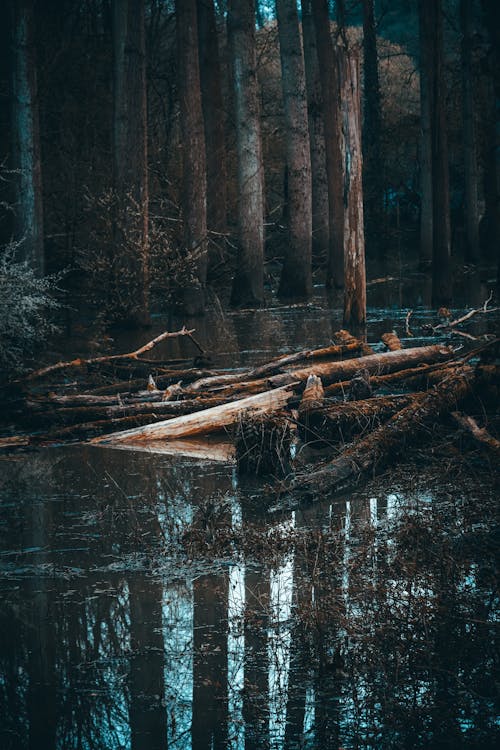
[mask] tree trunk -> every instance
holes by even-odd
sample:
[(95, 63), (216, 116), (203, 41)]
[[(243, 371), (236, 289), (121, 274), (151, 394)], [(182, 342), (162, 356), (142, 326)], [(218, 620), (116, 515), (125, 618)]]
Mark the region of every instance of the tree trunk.
[(344, 324), (363, 324), (366, 320), (366, 280), (363, 209), (360, 84), (359, 57), (357, 53), (338, 47), (341, 82), (343, 133), (342, 145), (344, 169), (344, 204), (345, 208), (344, 225)]
[(364, 163), (363, 178), (365, 226), (365, 234), (368, 250), (383, 250), (384, 239), (381, 234), (384, 225), (383, 214), (383, 173), (380, 147), (381, 131), (381, 106), (377, 51), (377, 42), (374, 15), (374, 0), (363, 0), (363, 39), (364, 61), (364, 105), (363, 150)]
[(141, 428), (124, 431), (102, 438), (98, 438), (91, 442), (129, 442), (149, 440), (166, 440), (212, 433), (222, 430), (237, 423), (243, 413), (257, 414), (264, 413), (271, 413), (282, 408), (292, 396), (293, 392), (290, 386), (280, 388), (199, 412), (176, 418)]
[(371, 432), (364, 438), (354, 443), (343, 452), (341, 456), (333, 460), (323, 469), (309, 476), (297, 478), (293, 483), (293, 491), (299, 493), (301, 498), (310, 493), (324, 496), (325, 492), (334, 492), (344, 482), (354, 479), (363, 474), (380, 470), (391, 456), (400, 454), (409, 439), (416, 440), (426, 429), (426, 425), (435, 421), (440, 415), (448, 412), (470, 392), (472, 373), (471, 368), (465, 367), (420, 398), (420, 397), (398, 412), (385, 423)]
[(465, 246), (465, 261), (472, 263), (478, 263), (479, 257), (477, 162), (474, 91), (474, 78), (472, 54), (473, 34), (473, 8), (472, 0), (461, 0), (460, 6), (462, 33), (462, 108), (463, 130), (464, 172)]
[(256, 67), (254, 0), (230, 0), (228, 7), (227, 22), (235, 105), (238, 175), (238, 251), (237, 268), (232, 288), (231, 304), (239, 306), (259, 306), (263, 300), (263, 263), (264, 259), (263, 184), (264, 174), (263, 170), (258, 87)]
[(292, 377), (296, 381), (304, 382), (312, 374), (321, 377), (324, 385), (352, 378), (357, 372), (364, 369), (371, 373), (380, 374), (392, 372), (402, 369), (413, 367), (417, 364), (448, 360), (452, 355), (451, 350), (446, 347), (435, 345), (409, 349), (392, 351), (369, 355), (363, 357), (337, 362), (316, 363), (304, 368), (297, 369), (289, 372), (284, 375), (276, 375), (269, 378), (269, 384), (275, 387), (283, 385), (282, 379)]
[(343, 264), (344, 252), (344, 219), (341, 141), (340, 107), (340, 95), (338, 79), (337, 61), (330, 33), (330, 24), (327, 0), (312, 0), (312, 8), (316, 32), (317, 48), (320, 71), (323, 102), (323, 115), (329, 206), (329, 252), (326, 282), (328, 286), (342, 287), (344, 270)]
[(20, 0), (12, 3), (12, 145), (13, 167), (16, 172), (15, 186), (16, 190), (14, 236), (17, 243), (14, 258), (20, 262), (26, 262), (38, 276), (44, 275), (44, 249), (42, 187), (36, 59), (34, 19), (34, 0)]
[(226, 232), (226, 182), (227, 176), (226, 163), (225, 114), (221, 86), (221, 76), (216, 19), (213, 0), (197, 0), (198, 39), (201, 94), (204, 126), (207, 179), (207, 225), (209, 232), (222, 233)]
[(419, 17), (420, 80), (420, 193), (420, 236), (419, 259), (421, 268), (431, 268), (433, 253), (433, 188), (432, 165), (432, 142), (431, 127), (432, 69), (433, 65), (428, 35), (429, 31), (425, 22), (422, 8), (420, 8)]
[(177, 38), (178, 84), (180, 106), (182, 141), (183, 172), (182, 183), (182, 204), (184, 227), (184, 245), (186, 253), (186, 263), (194, 272), (195, 280), (183, 290), (183, 305), (185, 313), (189, 315), (203, 314), (205, 307), (205, 292), (207, 272), (207, 202), (205, 146), (203, 117), (202, 113), (198, 48), (196, 0), (176, 0), (175, 5)]
[(302, 25), (305, 69), (308, 109), (311, 168), (312, 200), (312, 247), (313, 257), (318, 259), (328, 253), (329, 243), (329, 215), (328, 188), (323, 120), (323, 107), (315, 28), (311, 8), (311, 0), (302, 0)]
[(113, 86), (114, 109), (113, 175), (117, 202), (113, 241), (114, 247), (113, 280), (116, 290), (117, 299), (125, 300), (123, 309), (116, 312), (129, 321), (142, 324), (149, 324), (148, 182), (147, 143), (146, 63), (145, 54), (144, 0), (113, 0)]
[(441, 0), (420, 0), (419, 4), (421, 41), (427, 47), (421, 64), (429, 66), (426, 70), (430, 85), (430, 105), (431, 159), (433, 198), (433, 244), (432, 267), (432, 300), (434, 305), (450, 304), (451, 299), (450, 226), (449, 193), (448, 156), (446, 121), (446, 95), (444, 77), (443, 44), (443, 24)]
[(312, 227), (311, 174), (307, 105), (304, 64), (297, 12), (296, 0), (276, 0), (285, 121), (285, 130), (288, 176), (288, 240), (279, 287), (279, 295), (283, 298), (307, 298), (312, 290), (311, 259)]

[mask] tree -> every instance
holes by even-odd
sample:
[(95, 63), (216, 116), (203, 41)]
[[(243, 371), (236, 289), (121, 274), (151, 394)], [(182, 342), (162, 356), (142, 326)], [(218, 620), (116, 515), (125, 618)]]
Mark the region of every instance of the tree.
[(359, 55), (355, 52), (339, 46), (338, 51), (342, 107), (342, 150), (344, 169), (344, 204), (345, 208), (344, 229), (344, 324), (363, 324), (366, 320), (366, 282), (362, 174), (362, 135), (360, 88), (360, 70)]
[(209, 232), (224, 233), (226, 229), (226, 162), (225, 117), (221, 85), (221, 77), (215, 9), (213, 0), (197, 0), (198, 37), (201, 96), (204, 126), (207, 179), (207, 225)]
[[(444, 78), (443, 53), (443, 25), (441, 0), (419, 0), (420, 26), (421, 43), (424, 53), (421, 63), (429, 82), (429, 118), (431, 141), (432, 207), (433, 232), (432, 237), (432, 300), (435, 305), (449, 304), (451, 300), (450, 225), (448, 157), (446, 122), (446, 96)], [(422, 110), (421, 117), (428, 113)]]
[(41, 156), (40, 148), (34, 13), (34, 0), (19, 0), (11, 2), (12, 56), (11, 74), (12, 100), (12, 165), (15, 175), (14, 235), (16, 242), (15, 260), (26, 262), (37, 275), (43, 275), (45, 266), (44, 247), (42, 186)]
[(342, 161), (340, 146), (341, 135), (340, 124), (340, 98), (338, 78), (337, 63), (330, 32), (330, 25), (327, 0), (312, 0), (312, 7), (315, 26), (323, 102), (323, 115), (329, 207), (329, 250), (327, 276), (327, 286), (343, 287), (343, 264), (344, 232), (343, 225), (344, 219)]
[(279, 289), (279, 295), (283, 298), (306, 297), (310, 295), (312, 288), (311, 261), (312, 223), (311, 170), (304, 62), (299, 29), (297, 9), (295, 0), (276, 0), (285, 121), (285, 131), (288, 180), (288, 241), (283, 263)]
[(178, 70), (178, 88), (180, 107), (183, 169), (182, 174), (182, 207), (184, 227), (184, 243), (187, 265), (193, 269), (193, 278), (187, 282), (183, 291), (183, 306), (186, 314), (195, 315), (203, 313), (205, 308), (205, 292), (207, 272), (207, 216), (206, 169), (204, 128), (202, 111), (199, 68), (196, 0), (175, 0)]
[(263, 265), (264, 243), (263, 202), (263, 171), (259, 105), (256, 66), (255, 37), (255, 13), (253, 0), (231, 0), (228, 5), (227, 21), (235, 108), (238, 172), (238, 250), (237, 267), (232, 287), (231, 305), (260, 305), (263, 300)]
[(149, 271), (147, 128), (146, 73), (144, 15), (144, 0), (113, 0), (113, 75), (114, 117), (113, 140), (113, 174), (117, 205), (114, 232), (114, 280), (123, 305), (122, 313), (129, 322), (149, 324)]
[(479, 230), (477, 170), (477, 160), (474, 95), (474, 79), (472, 55), (473, 20), (473, 7), (472, 0), (461, 0), (460, 7), (462, 34), (462, 52), (461, 56), (462, 68), (462, 108), (463, 130), (464, 176), (465, 242), (465, 260), (475, 264), (479, 259)]
[(376, 30), (374, 16), (374, 0), (363, 0), (363, 39), (364, 61), (364, 116), (363, 139), (363, 173), (365, 232), (368, 248), (383, 249), (383, 239), (381, 235), (383, 230), (383, 177), (380, 140), (381, 136), (381, 108), (378, 66)]
[(314, 24), (311, 7), (311, 0), (301, 0), (303, 42), (308, 111), (308, 121), (310, 145), (312, 196), (312, 242), (313, 256), (320, 256), (329, 250), (329, 220), (328, 185), (326, 169), (325, 143), (323, 121), (323, 110), (320, 75)]
[(428, 30), (423, 19), (423, 11), (420, 9), (419, 16), (420, 86), (420, 121), (421, 125), (420, 140), (420, 230), (419, 260), (422, 268), (430, 267), (432, 262), (433, 246), (433, 194), (432, 161), (431, 111), (432, 89), (432, 82), (431, 78), (433, 62), (432, 57), (432, 51), (427, 36)]

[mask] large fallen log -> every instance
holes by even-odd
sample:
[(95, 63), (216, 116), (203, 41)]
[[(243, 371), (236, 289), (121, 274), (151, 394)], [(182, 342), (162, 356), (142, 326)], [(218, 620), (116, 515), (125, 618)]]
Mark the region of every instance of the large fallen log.
[(421, 398), (414, 401), (398, 412), (385, 423), (371, 432), (367, 436), (351, 445), (338, 457), (316, 472), (296, 477), (290, 487), (296, 497), (307, 497), (322, 496), (326, 493), (333, 492), (342, 484), (357, 478), (364, 474), (375, 473), (385, 466), (388, 460), (395, 458), (401, 453), (409, 439), (415, 439), (425, 432), (429, 424), (435, 422), (442, 414), (450, 412), (470, 393), (473, 376), (473, 371), (469, 366), (465, 366), (459, 371), (453, 373)]
[(188, 386), (188, 390), (194, 391), (210, 389), (221, 386), (233, 385), (241, 382), (258, 380), (289, 367), (297, 362), (336, 358), (354, 355), (362, 349), (363, 344), (357, 340), (348, 342), (319, 349), (302, 351), (282, 356), (250, 370), (211, 376), (197, 380)]
[(141, 428), (129, 430), (113, 434), (104, 438), (97, 438), (91, 441), (95, 443), (114, 442), (125, 442), (181, 438), (205, 434), (222, 430), (236, 424), (244, 413), (260, 414), (267, 413), (272, 413), (284, 407), (294, 394), (292, 386), (289, 385), (276, 389), (194, 413)]
[(366, 370), (371, 374), (384, 374), (407, 368), (413, 367), (417, 364), (444, 361), (452, 358), (453, 352), (450, 348), (437, 345), (431, 345), (403, 350), (392, 351), (374, 354), (363, 357), (336, 362), (316, 363), (306, 368), (295, 370), (291, 373), (279, 374), (269, 378), (270, 385), (277, 387), (282, 385), (291, 374), (297, 381), (306, 381), (309, 376), (314, 374), (321, 378), (324, 385), (339, 381), (351, 379), (358, 370)]
[(299, 435), (304, 442), (311, 443), (318, 442), (339, 443), (348, 443), (355, 435), (359, 435), (377, 427), (385, 422), (397, 412), (409, 405), (425, 397), (424, 393), (409, 394), (377, 397), (361, 400), (336, 403), (308, 409), (299, 409)]
[(117, 418), (131, 416), (138, 416), (142, 414), (160, 414), (176, 416), (181, 416), (219, 406), (228, 402), (227, 398), (200, 398), (198, 399), (187, 399), (183, 401), (164, 401), (142, 402), (129, 404), (96, 406), (82, 406), (55, 408), (50, 411), (39, 411), (33, 409), (25, 414), (23, 421), (35, 425), (42, 425), (53, 422), (66, 425), (91, 421)]
[[(405, 387), (410, 387), (413, 389), (421, 388), (426, 389), (429, 385), (433, 385), (442, 380), (446, 369), (457, 368), (457, 363), (454, 361), (447, 363), (440, 363), (428, 365), (423, 364), (418, 366), (382, 375), (370, 375), (370, 385), (374, 390), (380, 387), (386, 387), (400, 384)], [(325, 390), (325, 397), (332, 398), (345, 396), (349, 391), (351, 380), (346, 380), (329, 385)]]

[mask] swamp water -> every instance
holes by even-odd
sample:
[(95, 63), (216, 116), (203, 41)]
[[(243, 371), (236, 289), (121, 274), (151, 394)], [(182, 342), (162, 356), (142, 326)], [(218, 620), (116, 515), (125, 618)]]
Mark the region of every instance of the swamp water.
[[(233, 461), (225, 447), (216, 442), (205, 456), (72, 445), (0, 457), (0, 748), (115, 749), (151, 750), (341, 748), (489, 748), (498, 740), (494, 689), (497, 660), (495, 645), (495, 505), (491, 470), (430, 457), (428, 463), (407, 463), (361, 488), (295, 510), (267, 512), (273, 496), (262, 481), (238, 478)], [(342, 318), (318, 296), (312, 305), (209, 317), (196, 332), (221, 367), (260, 363), (280, 353), (327, 344)], [(417, 283), (394, 285), (385, 290), (385, 307), (369, 309), (368, 341), (376, 342), (382, 332), (395, 328), (404, 340), (404, 314), (410, 306), (419, 320), (426, 317)], [(477, 332), (488, 331), (487, 317), (477, 322)], [(133, 349), (125, 340), (116, 343), (116, 351)], [(175, 325), (158, 320), (158, 331)], [(416, 336), (408, 345), (426, 342)]]

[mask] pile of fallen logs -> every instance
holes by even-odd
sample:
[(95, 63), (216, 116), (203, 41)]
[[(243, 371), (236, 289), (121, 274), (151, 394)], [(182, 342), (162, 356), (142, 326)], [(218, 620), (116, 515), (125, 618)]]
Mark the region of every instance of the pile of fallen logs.
[[(322, 493), (361, 475), (373, 473), (400, 455), (405, 444), (422, 438), (431, 425), (444, 417), (498, 457), (500, 442), (487, 430), (487, 409), (483, 405), (483, 426), (462, 411), (476, 398), (487, 404), (488, 393), (495, 405), (500, 375), (499, 366), (482, 362), (481, 354), (497, 347), (497, 341), (489, 341), (461, 356), (448, 346), (440, 344), (404, 348), (394, 332), (381, 336), (387, 350), (375, 352), (364, 342), (341, 329), (327, 347), (284, 355), (254, 368), (216, 371), (207, 368), (208, 359), (191, 331), (185, 328), (174, 333), (165, 332), (132, 353), (61, 362), (35, 371), (5, 388), (4, 438), (0, 437), (0, 448), (53, 445), (77, 440), (103, 446), (145, 448), (160, 441), (180, 441), (221, 432), (234, 441), (239, 470), (254, 473), (289, 472), (293, 443), (332, 449), (334, 456), (318, 470), (293, 476), (287, 486), (304, 495)], [(142, 356), (166, 339), (178, 336), (188, 337), (198, 351), (194, 362), (146, 359)]]

